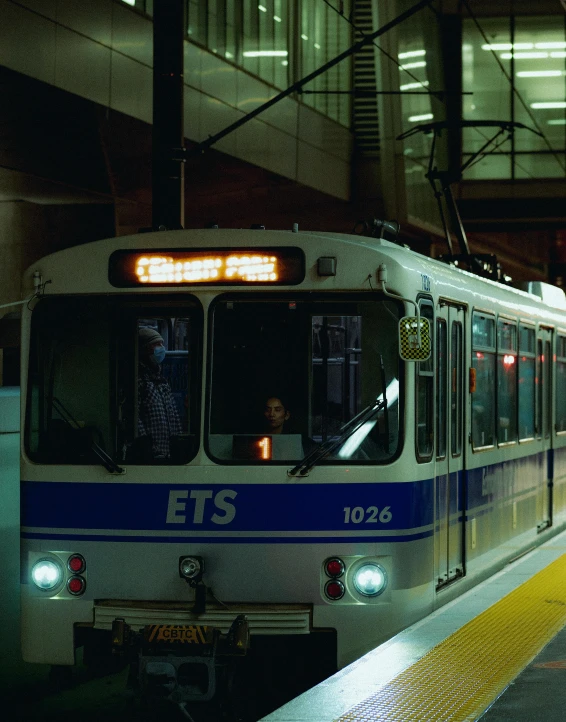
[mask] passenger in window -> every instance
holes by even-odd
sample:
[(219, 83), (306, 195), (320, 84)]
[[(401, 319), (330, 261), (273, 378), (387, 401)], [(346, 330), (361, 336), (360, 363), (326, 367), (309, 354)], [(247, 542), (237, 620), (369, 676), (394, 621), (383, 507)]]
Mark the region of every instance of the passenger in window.
[(166, 356), (166, 351), (163, 338), (155, 329), (148, 327), (141, 327), (139, 331), (138, 344), (139, 358), (138, 381), (138, 436), (151, 438), (151, 445), (152, 457), (157, 460), (166, 460), (170, 458), (170, 438), (181, 434), (181, 424), (169, 383), (162, 373), (160, 366)]
[(290, 417), (290, 412), (287, 407), (285, 402), (279, 397), (275, 396), (271, 396), (266, 399), (263, 413), (266, 424), (266, 431), (271, 434), (277, 434), (286, 433), (284, 429), (285, 423)]
[(313, 449), (318, 446), (307, 434), (303, 433), (297, 434), (297, 432), (289, 428), (288, 422), (291, 417), (291, 412), (287, 400), (281, 396), (268, 396), (265, 401), (263, 414), (265, 421), (265, 433), (270, 434), (295, 434), (301, 437), (302, 450), (304, 454), (310, 453)]

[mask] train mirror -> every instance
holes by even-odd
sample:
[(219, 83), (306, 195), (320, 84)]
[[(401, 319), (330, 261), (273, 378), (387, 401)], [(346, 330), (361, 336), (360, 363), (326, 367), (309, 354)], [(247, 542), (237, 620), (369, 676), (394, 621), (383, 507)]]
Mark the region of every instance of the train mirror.
[(428, 319), (421, 316), (419, 318), (415, 317), (403, 317), (399, 322), (399, 346), (401, 358), (406, 361), (425, 361), (430, 357), (431, 351), (431, 338), (430, 323)]

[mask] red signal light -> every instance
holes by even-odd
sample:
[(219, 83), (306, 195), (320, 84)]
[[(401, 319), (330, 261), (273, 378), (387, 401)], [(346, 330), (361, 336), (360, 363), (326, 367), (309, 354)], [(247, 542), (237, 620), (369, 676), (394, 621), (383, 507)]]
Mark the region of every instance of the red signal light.
[(80, 576), (73, 576), (69, 578), (67, 584), (67, 588), (71, 595), (77, 596), (83, 594), (86, 588), (86, 582), (84, 578)]
[(325, 593), (328, 598), (332, 600), (337, 600), (343, 597), (345, 592), (344, 584), (340, 581), (336, 580), (331, 580), (326, 583), (325, 588)]
[(79, 554), (74, 554), (68, 558), (68, 569), (72, 572), (76, 574), (82, 573), (86, 569), (86, 564), (85, 560), (83, 556)]
[(330, 558), (325, 563), (325, 571), (328, 576), (334, 578), (340, 577), (344, 572), (345, 568), (345, 564), (341, 559), (337, 558)]

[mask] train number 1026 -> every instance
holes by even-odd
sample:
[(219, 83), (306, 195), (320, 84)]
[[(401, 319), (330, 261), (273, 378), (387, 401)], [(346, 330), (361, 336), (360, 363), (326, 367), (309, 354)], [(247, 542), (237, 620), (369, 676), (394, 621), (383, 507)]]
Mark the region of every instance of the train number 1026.
[(343, 509), (344, 513), (344, 523), (347, 524), (352, 523), (357, 524), (366, 523), (381, 523), (386, 524), (391, 521), (392, 517), (390, 506), (386, 506), (381, 509), (381, 511), (375, 506), (370, 506), (364, 509), (365, 508), (357, 506), (355, 507), (346, 507)]

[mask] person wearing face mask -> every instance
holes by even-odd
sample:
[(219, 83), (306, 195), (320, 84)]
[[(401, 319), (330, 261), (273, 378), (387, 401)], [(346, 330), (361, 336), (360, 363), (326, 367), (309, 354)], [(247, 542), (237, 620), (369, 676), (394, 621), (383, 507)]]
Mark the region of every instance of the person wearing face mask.
[(166, 352), (163, 339), (156, 329), (142, 326), (139, 330), (138, 344), (139, 358), (138, 383), (138, 437), (149, 437), (151, 441), (153, 459), (170, 459), (170, 440), (172, 436), (181, 434), (181, 424), (169, 383), (162, 373), (161, 364), (165, 358)]

